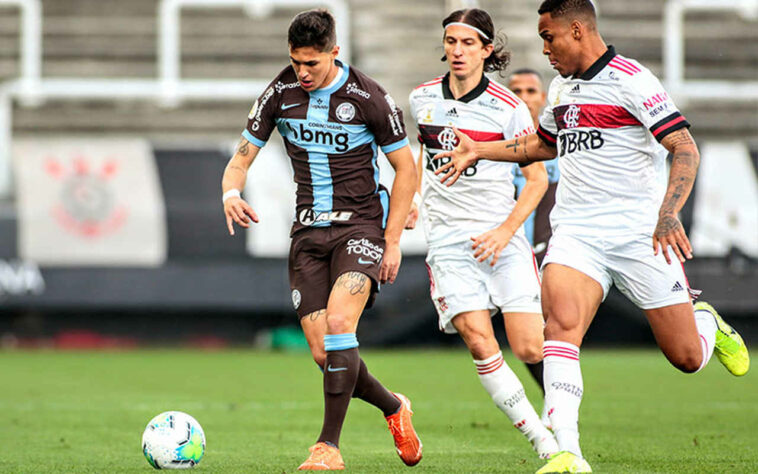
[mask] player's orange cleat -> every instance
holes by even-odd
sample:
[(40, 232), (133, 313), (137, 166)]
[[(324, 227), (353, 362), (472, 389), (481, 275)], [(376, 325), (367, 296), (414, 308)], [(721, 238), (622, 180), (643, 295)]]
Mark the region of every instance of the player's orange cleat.
[(320, 442), (308, 448), (311, 453), (307, 460), (298, 467), (298, 470), (344, 470), (345, 466), (342, 457), (338, 448), (329, 445), (323, 442)]
[(422, 450), (423, 446), (413, 427), (411, 420), (413, 413), (411, 409), (411, 402), (407, 397), (399, 393), (393, 393), (401, 402), (400, 408), (397, 413), (386, 417), (389, 429), (393, 436), (397, 452), (400, 457), (407, 466), (414, 466), (422, 459)]

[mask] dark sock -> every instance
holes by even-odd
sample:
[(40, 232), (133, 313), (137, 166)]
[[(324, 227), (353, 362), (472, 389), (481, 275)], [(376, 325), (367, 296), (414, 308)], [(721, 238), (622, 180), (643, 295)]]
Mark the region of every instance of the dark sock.
[(363, 360), (359, 359), (360, 366), (357, 380), (352, 397), (361, 399), (380, 409), (386, 417), (395, 413), (400, 409), (400, 401), (375, 378), (369, 372)]
[(543, 362), (541, 361), (535, 364), (524, 363), (525, 365), (534, 379), (538, 384), (544, 395), (545, 392), (544, 388), (543, 375)]
[(326, 442), (338, 447), (340, 433), (351, 397), (354, 391), (360, 367), (360, 356), (357, 348), (341, 350), (328, 351), (326, 357), (323, 386), (325, 403), (324, 420), (322, 430), (318, 442)]

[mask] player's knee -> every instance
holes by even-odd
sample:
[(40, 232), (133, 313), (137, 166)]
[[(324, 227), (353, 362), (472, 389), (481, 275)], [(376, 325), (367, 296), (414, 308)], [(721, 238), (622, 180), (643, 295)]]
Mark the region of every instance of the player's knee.
[(542, 359), (542, 344), (536, 343), (530, 344), (523, 344), (511, 347), (512, 351), (515, 357), (521, 361), (530, 364), (534, 364), (540, 362)]
[(547, 317), (544, 334), (545, 336), (545, 340), (552, 340), (559, 339), (563, 340), (566, 336), (575, 332), (580, 331), (580, 320), (579, 318), (557, 312), (552, 312), (550, 313), (546, 313)]
[(342, 334), (354, 332), (353, 322), (350, 318), (343, 314), (337, 313), (333, 313), (331, 314), (327, 314), (327, 322), (326, 320), (328, 334)]
[(497, 342), (492, 340), (493, 339), (484, 333), (474, 332), (467, 335), (465, 341), (471, 353), (475, 360), (484, 360), (495, 354), (499, 349)]

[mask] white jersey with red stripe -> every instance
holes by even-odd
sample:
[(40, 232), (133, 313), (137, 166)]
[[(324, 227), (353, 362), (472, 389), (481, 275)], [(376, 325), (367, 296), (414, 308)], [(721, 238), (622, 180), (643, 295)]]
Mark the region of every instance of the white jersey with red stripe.
[(419, 128), (419, 139), (424, 149), (424, 168), (422, 182), (422, 200), (421, 213), (428, 245), (435, 247), (468, 240), (472, 237), (496, 227), (505, 221), (514, 205), (513, 164), (481, 160), (467, 169), (451, 188), (440, 183), (434, 171), (450, 159), (432, 160), (435, 154), (453, 149), (458, 141), (452, 129), (454, 126), (477, 141), (496, 141), (534, 133), (534, 126), (527, 106), (508, 89), (483, 76), (476, 88), (456, 100), (449, 88), (449, 73), (419, 86), (410, 93), (411, 112)]
[(541, 117), (538, 135), (547, 143), (557, 146), (561, 178), (556, 193), (556, 203), (550, 217), (554, 233), (560, 228), (579, 234), (623, 235), (631, 232), (653, 234), (667, 182), (665, 160), (667, 153), (659, 142), (670, 133), (689, 126), (657, 78), (646, 68), (635, 61), (621, 56), (610, 46), (605, 54), (579, 77), (556, 77), (550, 85), (547, 105)]

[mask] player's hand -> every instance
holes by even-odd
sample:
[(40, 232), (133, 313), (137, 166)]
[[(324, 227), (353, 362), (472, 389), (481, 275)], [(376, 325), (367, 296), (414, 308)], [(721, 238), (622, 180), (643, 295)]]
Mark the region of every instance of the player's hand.
[(502, 251), (508, 244), (513, 236), (513, 232), (503, 226), (499, 226), (476, 237), (470, 237), (473, 242), (472, 249), (474, 252), (474, 256), (479, 262), (483, 262), (492, 256), (491, 267), (496, 264)]
[(229, 197), (224, 203), (224, 210), (227, 225), (230, 235), (235, 235), (233, 224), (234, 221), (240, 226), (244, 228), (249, 228), (250, 224), (250, 221), (257, 223), (259, 222), (259, 218), (250, 205), (243, 199), (239, 197)]
[(418, 206), (414, 203), (412, 203), (408, 216), (407, 216), (404, 228), (407, 229), (414, 229), (419, 216), (419, 211)]
[(661, 250), (667, 263), (671, 264), (671, 259), (668, 253), (669, 245), (681, 262), (692, 258), (692, 247), (680, 221), (676, 216), (669, 214), (664, 214), (659, 216), (659, 218), (653, 236), (652, 244), (655, 256)]
[(432, 158), (438, 160), (449, 156), (451, 160), (438, 168), (434, 174), (440, 176), (440, 181), (448, 186), (450, 186), (456, 182), (462, 173), (470, 166), (477, 162), (478, 158), (476, 155), (475, 142), (465, 134), (459, 131), (456, 127), (452, 128), (458, 140), (458, 144), (456, 148), (450, 151), (445, 151), (437, 154)]
[(379, 277), (380, 277), (380, 283), (394, 283), (398, 273), (402, 258), (402, 254), (400, 249), (399, 244), (388, 244), (385, 249), (384, 255), (382, 260)]

